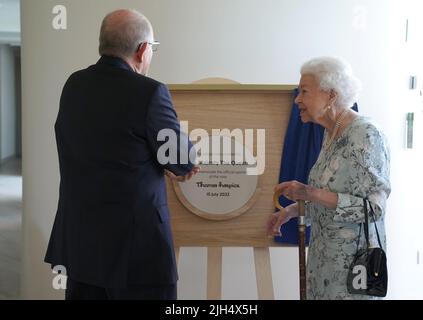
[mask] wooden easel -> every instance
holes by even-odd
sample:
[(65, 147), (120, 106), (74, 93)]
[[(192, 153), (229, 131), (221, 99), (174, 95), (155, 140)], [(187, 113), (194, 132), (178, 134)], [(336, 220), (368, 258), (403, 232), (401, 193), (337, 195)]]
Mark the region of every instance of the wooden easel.
[(169, 85), (175, 107), (180, 120), (189, 120), (191, 126), (208, 130), (215, 128), (266, 128), (266, 171), (260, 178), (259, 188), (261, 188), (258, 199), (248, 211), (235, 219), (223, 221), (209, 221), (196, 215), (188, 210), (178, 198), (172, 185), (168, 182), (168, 191), (169, 205), (171, 210), (177, 261), (179, 257), (180, 247), (188, 246), (207, 247), (207, 300), (219, 300), (222, 296), (222, 248), (227, 246), (236, 247), (253, 247), (257, 283), (258, 299), (273, 300), (274, 296), (269, 247), (276, 246), (273, 240), (266, 237), (266, 223), (269, 215), (274, 212), (273, 200), (273, 188), (278, 182), (283, 141), (291, 111), (293, 89), (297, 86), (269, 85), (242, 85), (220, 79), (208, 79), (191, 85)]
[[(259, 300), (273, 300), (274, 298), (272, 275), (271, 271), (269, 247), (264, 247), (262, 248), (254, 248), (254, 256), (256, 276), (258, 296)], [(222, 295), (222, 247), (208, 247), (207, 262), (207, 300), (220, 300)], [(178, 263), (179, 257), (180, 247), (176, 247), (175, 252), (176, 258)]]

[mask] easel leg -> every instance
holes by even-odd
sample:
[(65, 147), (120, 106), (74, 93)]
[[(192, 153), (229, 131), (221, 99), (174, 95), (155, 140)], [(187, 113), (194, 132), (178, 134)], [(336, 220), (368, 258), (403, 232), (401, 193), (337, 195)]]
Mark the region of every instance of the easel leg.
[(254, 255), (256, 274), (258, 297), (259, 300), (273, 300), (274, 298), (273, 284), (272, 277), (270, 259), (270, 252), (268, 247), (263, 247), (261, 248), (254, 248)]
[(208, 247), (207, 270), (207, 300), (221, 300), (222, 282), (222, 247)]

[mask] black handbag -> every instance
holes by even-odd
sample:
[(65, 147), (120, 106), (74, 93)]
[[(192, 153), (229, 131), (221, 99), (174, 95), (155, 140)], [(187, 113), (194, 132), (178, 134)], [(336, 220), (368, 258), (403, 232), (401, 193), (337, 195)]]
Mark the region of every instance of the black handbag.
[[(347, 280), (347, 289), (350, 294), (357, 294), (381, 297), (385, 297), (387, 292), (388, 275), (386, 255), (382, 247), (376, 224), (374, 211), (367, 199), (364, 199), (364, 204), (365, 222), (361, 224), (357, 243), (357, 250), (353, 261), (349, 269)], [(379, 247), (374, 248), (370, 248), (369, 235), (368, 206), (370, 207), (370, 211), (376, 231)], [(363, 225), (366, 239), (366, 248), (359, 248), (359, 244), (361, 239), (361, 233)]]

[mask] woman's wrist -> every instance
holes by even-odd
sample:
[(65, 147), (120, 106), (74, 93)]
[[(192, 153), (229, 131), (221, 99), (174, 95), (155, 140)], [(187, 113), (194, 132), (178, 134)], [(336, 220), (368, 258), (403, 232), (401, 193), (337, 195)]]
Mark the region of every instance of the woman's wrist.
[(309, 186), (307, 186), (307, 201), (318, 203), (330, 209), (336, 209), (338, 200), (338, 194), (333, 192), (322, 189), (316, 188)]
[(306, 188), (306, 197), (305, 201), (310, 202), (320, 202), (318, 201), (319, 197), (319, 193), (320, 189), (318, 189), (309, 185), (307, 185)]

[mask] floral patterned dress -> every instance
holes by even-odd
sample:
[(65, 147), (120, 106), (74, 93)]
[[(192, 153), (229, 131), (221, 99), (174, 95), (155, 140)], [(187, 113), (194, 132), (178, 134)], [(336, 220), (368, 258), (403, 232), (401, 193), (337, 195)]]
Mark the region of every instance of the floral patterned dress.
[[(362, 295), (352, 295), (348, 293), (346, 286), (348, 270), (356, 251), (360, 225), (364, 221), (363, 198), (368, 197), (375, 211), (379, 234), (385, 251), (386, 245), (384, 222), (384, 217), (386, 200), (390, 193), (389, 171), (390, 163), (389, 150), (384, 136), (369, 119), (359, 115), (329, 147), (325, 149), (325, 143), (328, 139), (328, 135), (325, 131), (323, 147), (318, 159), (310, 172), (308, 183), (312, 186), (338, 193), (338, 203), (336, 209), (328, 209), (319, 204), (310, 202), (306, 203), (306, 217), (307, 223), (311, 224), (311, 235), (307, 263), (307, 299), (370, 299), (373, 297)], [(378, 246), (374, 226), (371, 222), (369, 226), (370, 242), (372, 246)], [(360, 247), (366, 243), (362, 233)]]

